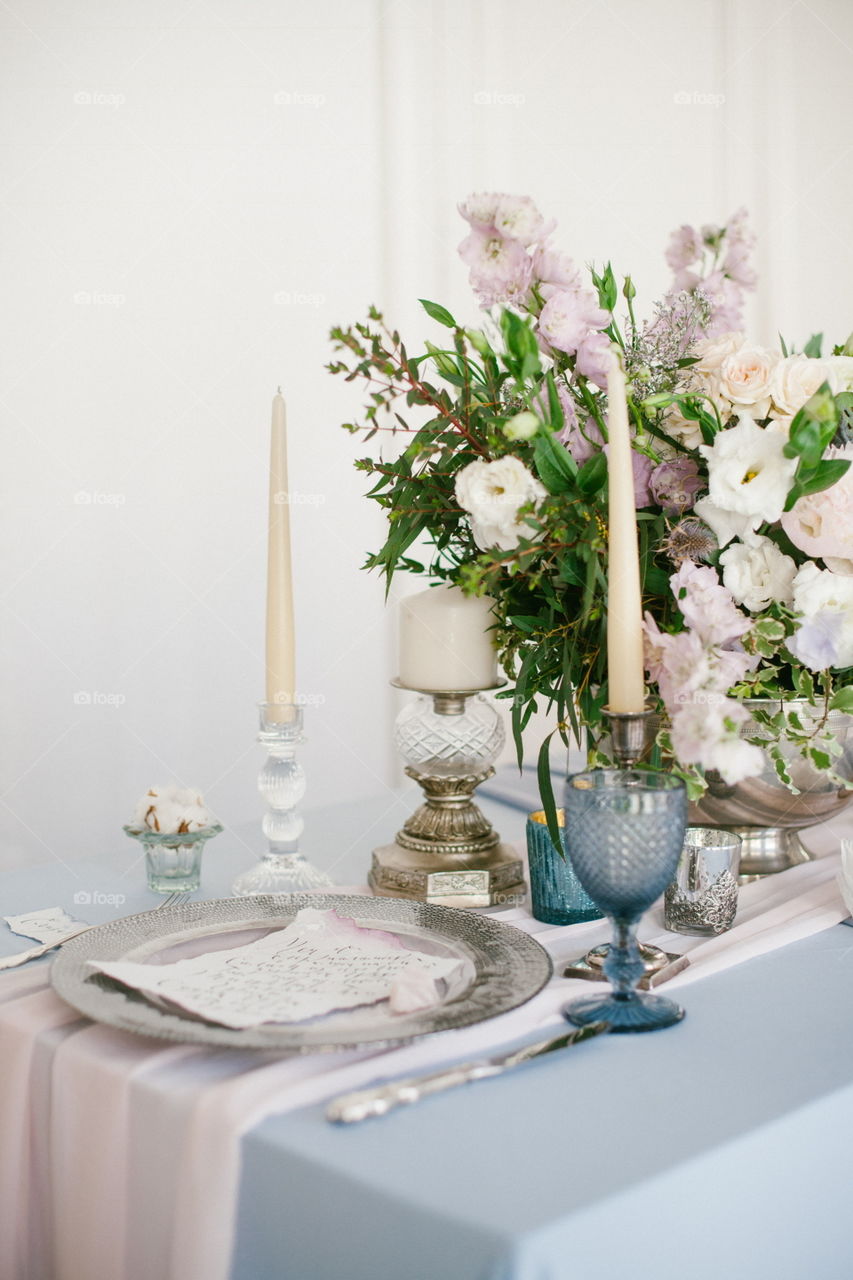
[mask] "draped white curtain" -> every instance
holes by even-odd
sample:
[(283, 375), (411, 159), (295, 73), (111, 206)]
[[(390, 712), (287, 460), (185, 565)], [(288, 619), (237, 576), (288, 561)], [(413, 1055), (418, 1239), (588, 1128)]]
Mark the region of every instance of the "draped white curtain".
[(171, 776), (201, 787), (229, 826), (258, 818), (253, 703), (262, 696), (265, 484), (269, 398), (280, 382), (289, 403), (300, 685), (307, 698), (309, 803), (352, 802), (395, 782), (392, 620), (379, 581), (357, 571), (382, 529), (350, 462), (366, 449), (336, 427), (355, 414), (359, 393), (324, 374), (329, 325), (357, 318), (375, 300), (414, 341), (430, 332), (415, 299), (436, 297), (462, 315), (476, 314), (455, 249), (464, 229), (454, 205), (473, 188), (529, 192), (559, 224), (558, 242), (576, 258), (631, 271), (647, 304), (666, 287), (663, 247), (672, 225), (719, 220), (746, 203), (759, 233), (760, 291), (748, 318), (756, 338), (847, 337), (853, 265), (848, 227), (853, 9), (845, 1), (703, 0), (534, 0), (523, 6), (499, 0), (197, 0), (177, 5), (170, 0), (4, 0), (0, 8), (2, 338), (3, 712), (3, 859), (8, 862), (89, 856), (112, 846), (137, 791)]

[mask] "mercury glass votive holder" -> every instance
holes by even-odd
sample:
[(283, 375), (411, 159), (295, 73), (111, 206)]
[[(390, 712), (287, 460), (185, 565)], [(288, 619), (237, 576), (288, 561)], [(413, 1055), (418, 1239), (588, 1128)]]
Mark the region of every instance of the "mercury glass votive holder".
[(716, 936), (731, 928), (735, 919), (738, 903), (738, 877), (742, 840), (738, 834), (716, 828), (688, 827), (674, 879), (665, 892), (665, 925), (668, 930), (694, 936)]
[(221, 825), (215, 823), (196, 831), (181, 833), (161, 833), (124, 826), (126, 834), (139, 841), (145, 852), (146, 869), (149, 889), (156, 893), (167, 894), (178, 891), (193, 892), (200, 888), (201, 864), (203, 851), (207, 841), (222, 831)]
[(600, 919), (603, 914), (580, 883), (569, 859), (565, 841), (565, 815), (563, 809), (558, 809), (557, 816), (560, 829), (562, 849), (556, 847), (549, 832), (544, 811), (536, 811), (528, 815), (526, 828), (530, 890), (531, 913), (537, 920), (558, 925), (567, 925)]

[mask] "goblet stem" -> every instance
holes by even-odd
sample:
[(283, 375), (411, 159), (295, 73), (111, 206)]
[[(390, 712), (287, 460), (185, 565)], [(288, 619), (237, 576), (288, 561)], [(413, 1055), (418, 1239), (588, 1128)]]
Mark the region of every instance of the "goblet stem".
[(628, 1000), (636, 996), (636, 986), (645, 974), (645, 966), (641, 956), (637, 939), (637, 931), (638, 919), (629, 920), (613, 917), (614, 937), (609, 947), (603, 967), (604, 973), (611, 985), (613, 998), (617, 1000)]

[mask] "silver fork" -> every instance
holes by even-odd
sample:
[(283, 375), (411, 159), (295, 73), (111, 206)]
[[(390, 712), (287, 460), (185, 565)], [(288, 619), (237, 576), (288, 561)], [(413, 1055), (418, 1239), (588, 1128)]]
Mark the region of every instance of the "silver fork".
[[(33, 959), (39, 958), (54, 949), (60, 947), (66, 942), (98, 926), (94, 925), (85, 925), (62, 937), (7, 957), (0, 958), (0, 971), (15, 968)], [(160, 910), (166, 907), (180, 905), (190, 897), (189, 893), (181, 891), (175, 891), (163, 899), (154, 910)]]

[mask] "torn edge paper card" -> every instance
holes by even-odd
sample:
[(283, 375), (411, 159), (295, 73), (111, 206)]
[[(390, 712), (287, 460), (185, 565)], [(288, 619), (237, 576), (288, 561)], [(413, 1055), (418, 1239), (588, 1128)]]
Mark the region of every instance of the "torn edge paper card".
[(406, 949), (395, 935), (360, 925), (331, 911), (305, 907), (288, 926), (249, 944), (167, 964), (150, 965), (122, 961), (90, 964), (94, 970), (153, 997), (166, 1000), (206, 1020), (239, 1030), (271, 1022), (298, 1022), (335, 1011), (376, 1003), (390, 996), (393, 985), (407, 974), (421, 973), (432, 981), (448, 979), (461, 962), (456, 957), (444, 957)]
[(13, 932), (22, 936), (33, 939), (40, 943), (55, 941), (65, 937), (77, 929), (85, 928), (85, 922), (76, 921), (60, 907), (51, 907), (41, 910), (3, 918)]

